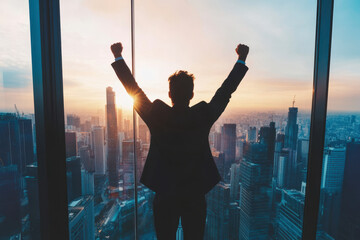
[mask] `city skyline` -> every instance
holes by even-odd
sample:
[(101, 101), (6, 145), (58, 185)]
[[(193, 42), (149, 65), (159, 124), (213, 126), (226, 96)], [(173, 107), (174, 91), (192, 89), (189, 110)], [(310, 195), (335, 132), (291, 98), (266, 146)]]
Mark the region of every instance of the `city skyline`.
[[(169, 103), (167, 77), (178, 69), (186, 69), (195, 74), (195, 96), (191, 106), (202, 100), (209, 101), (226, 76), (236, 60), (235, 48), (237, 43), (242, 42), (250, 45), (250, 54), (247, 63), (250, 68), (249, 73), (231, 99), (228, 111), (252, 111), (277, 110), (286, 108), (296, 94), (298, 108), (310, 111), (311, 105), (316, 4), (295, 2), (257, 3), (231, 2), (221, 5), (214, 1), (206, 4), (199, 2), (168, 3), (160, 0), (149, 3), (136, 4), (135, 37), (136, 77), (140, 85), (151, 100), (159, 98)], [(95, 112), (106, 104), (105, 92), (99, 90), (109, 86), (113, 87), (118, 97), (117, 105), (131, 110), (131, 100), (112, 71), (110, 64), (113, 60), (109, 48), (111, 42), (122, 41), (124, 45), (124, 57), (130, 66), (131, 61), (130, 28), (130, 18), (129, 3), (122, 1), (110, 1), (106, 4), (100, 4), (94, 1), (83, 2), (79, 0), (70, 2), (61, 1), (63, 73), (64, 85), (64, 102), (66, 111), (77, 112), (81, 114)], [(14, 19), (11, 23), (1, 26), (2, 38), (0, 66), (0, 111), (10, 111), (15, 103), (23, 112), (33, 112), (29, 21), (27, 1), (7, 3), (1, 11), (1, 20)], [(343, 45), (342, 40), (347, 39), (354, 44), (360, 32), (349, 26), (340, 27), (345, 20), (354, 24), (360, 21), (353, 21), (360, 17), (351, 13), (360, 7), (360, 3), (337, 1), (335, 5), (333, 39), (329, 95), (329, 111), (359, 111), (357, 104), (360, 100), (360, 95), (356, 92), (360, 87), (359, 74), (356, 70), (360, 62), (358, 49), (352, 49), (350, 44)], [(161, 6), (168, 9), (160, 14), (156, 8)], [(293, 14), (287, 9), (297, 9), (299, 14)], [(213, 16), (226, 13), (226, 17), (214, 18)], [(77, 19), (89, 19), (88, 25)], [(146, 21), (153, 26), (152, 30), (147, 29)], [(239, 14), (235, 9), (242, 9), (243, 14)], [(12, 54), (11, 49), (16, 49), (18, 53)], [(284, 16), (275, 15), (280, 11)], [(236, 30), (231, 25), (236, 22)], [(207, 40), (197, 44), (202, 38)], [(182, 17), (186, 11), (187, 19)]]

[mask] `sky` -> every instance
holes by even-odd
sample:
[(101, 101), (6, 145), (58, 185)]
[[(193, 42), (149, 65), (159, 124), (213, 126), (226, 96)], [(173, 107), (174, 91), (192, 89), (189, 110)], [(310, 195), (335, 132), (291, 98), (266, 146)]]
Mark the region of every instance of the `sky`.
[[(217, 89), (230, 72), (236, 60), (235, 48), (238, 43), (247, 44), (250, 48), (247, 64), (249, 71), (232, 97), (227, 112), (277, 110), (285, 112), (296, 95), (296, 105), (301, 110), (307, 111), (311, 109), (315, 37), (316, 9), (316, 0), (259, 0), (255, 1), (233, 0), (224, 1), (216, 0), (200, 0), (196, 1), (184, 0), (153, 0), (151, 1), (135, 1), (135, 75), (139, 84), (151, 100), (159, 98), (169, 104), (167, 78), (177, 70), (186, 70), (195, 75), (195, 95), (191, 105), (203, 100), (209, 101)], [(106, 86), (114, 87), (118, 107), (131, 109), (131, 101), (111, 68), (113, 57), (110, 51), (110, 44), (121, 41), (124, 47), (123, 57), (131, 68), (130, 19), (130, 1), (116, 0), (60, 0), (64, 95), (65, 113), (93, 114), (104, 110)], [(0, 111), (14, 111), (14, 103), (23, 112), (33, 112), (31, 57), (28, 0), (2, 0), (0, 10)], [(360, 111), (360, 32), (360, 2), (356, 0), (337, 0), (335, 3), (328, 111)]]

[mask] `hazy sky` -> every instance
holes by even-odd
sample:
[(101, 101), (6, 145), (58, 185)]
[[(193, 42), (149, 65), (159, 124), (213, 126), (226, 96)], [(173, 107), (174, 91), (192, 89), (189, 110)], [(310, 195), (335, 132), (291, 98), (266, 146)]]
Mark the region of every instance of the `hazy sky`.
[[(296, 95), (296, 104), (301, 110), (310, 109), (311, 105), (316, 11), (316, 0), (262, 0), (254, 1), (234, 0), (230, 1), (210, 0), (184, 1), (153, 0), (151, 1), (135, 1), (135, 51), (136, 77), (140, 85), (152, 101), (158, 97), (169, 103), (167, 77), (179, 69), (187, 70), (195, 75), (195, 96), (192, 104), (202, 100), (209, 101), (228, 74), (236, 60), (235, 46), (239, 43), (245, 43), (251, 47), (247, 62), (250, 70), (232, 98), (227, 111), (246, 110), (286, 110), (291, 104), (294, 95)], [(116, 92), (117, 104), (129, 109), (131, 100), (126, 94), (121, 84), (117, 79), (110, 65), (113, 60), (109, 47), (114, 42), (123, 41), (125, 61), (131, 66), (130, 46), (130, 1), (114, 0), (60, 0), (65, 112), (94, 113), (104, 108), (106, 87), (111, 85)], [(2, 0), (0, 6), (0, 111), (12, 111), (15, 102), (21, 111), (30, 112), (33, 108), (28, 0)], [(329, 110), (360, 111), (360, 2), (356, 0), (335, 0), (335, 6), (329, 100)]]

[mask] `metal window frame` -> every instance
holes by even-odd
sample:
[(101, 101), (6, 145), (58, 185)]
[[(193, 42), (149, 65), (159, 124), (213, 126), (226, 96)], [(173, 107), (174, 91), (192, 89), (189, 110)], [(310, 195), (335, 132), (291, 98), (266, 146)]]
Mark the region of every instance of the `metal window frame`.
[(64, 117), (62, 70), (60, 23), (59, 0), (29, 0), (31, 40), (32, 63), (33, 77), (34, 107), (35, 111), (38, 169), (38, 175), (41, 239), (69, 239), (66, 175)]
[[(34, 104), (35, 109), (38, 165), (40, 213), (41, 217), (41, 233), (42, 239), (69, 239), (67, 197), (65, 151), (64, 114), (62, 70), (60, 20), (59, 0), (29, 0), (33, 78)], [(303, 226), (303, 239), (316, 239), (316, 233), (320, 193), (320, 189), (326, 118), (331, 45), (333, 6), (335, 0), (317, 0), (317, 15), (315, 49), (314, 78), (310, 133), (309, 148), (309, 156)]]
[(316, 239), (320, 196), (320, 188), (322, 174), (323, 156), (324, 142), (326, 125), (328, 90), (331, 52), (332, 28), (334, 0), (317, 0), (317, 7), (316, 33), (315, 46), (314, 67), (313, 86), (313, 91), (311, 117), (308, 163), (307, 170), (306, 190), (304, 212), (302, 238), (305, 240)]

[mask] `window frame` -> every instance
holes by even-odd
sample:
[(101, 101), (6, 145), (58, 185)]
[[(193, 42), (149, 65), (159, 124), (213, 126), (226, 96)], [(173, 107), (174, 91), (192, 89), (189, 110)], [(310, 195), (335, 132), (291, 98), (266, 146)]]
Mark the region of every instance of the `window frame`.
[[(68, 218), (65, 151), (64, 112), (62, 67), (61, 44), (60, 13), (59, 0), (29, 0), (33, 81), (34, 103), (36, 123), (36, 131), (38, 162), (38, 168), (41, 234), (42, 239), (69, 239)], [(313, 88), (309, 148), (309, 155), (302, 238), (307, 239), (316, 239), (317, 224), (320, 195), (320, 190), (327, 107), (331, 45), (333, 10), (334, 0), (317, 0), (317, 12), (314, 63)], [(133, 70), (135, 69), (133, 61)]]

